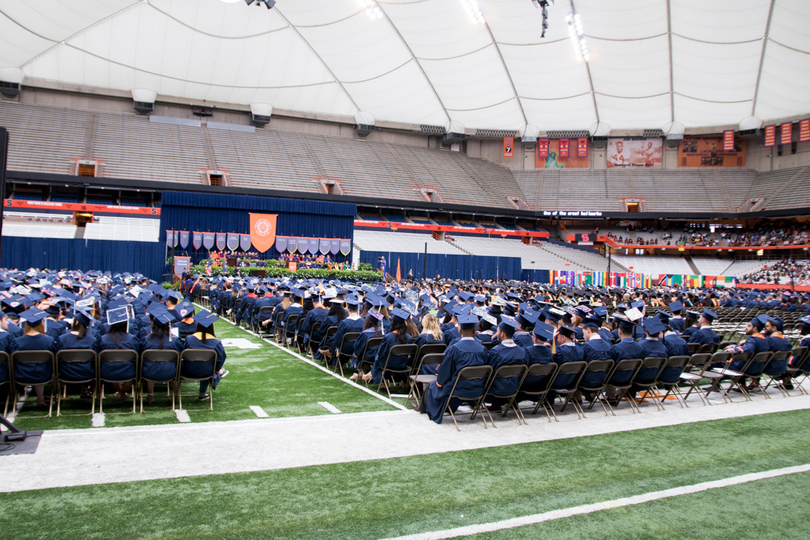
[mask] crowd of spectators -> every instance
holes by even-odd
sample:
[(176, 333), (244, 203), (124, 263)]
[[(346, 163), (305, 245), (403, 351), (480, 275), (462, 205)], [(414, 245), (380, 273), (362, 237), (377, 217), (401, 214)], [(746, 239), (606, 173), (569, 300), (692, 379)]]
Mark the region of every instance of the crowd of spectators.
[(743, 276), (739, 281), (741, 283), (770, 284), (805, 285), (810, 284), (810, 261), (805, 260), (801, 261), (795, 261), (791, 259), (785, 259), (765, 266), (759, 270)]
[(794, 226), (784, 226), (772, 228), (768, 227), (762, 227), (754, 231), (739, 233), (732, 233), (728, 235), (728, 245), (732, 247), (779, 246), (802, 245), (810, 244), (810, 235), (805, 224), (801, 228)]
[[(606, 235), (616, 242), (623, 245), (656, 246), (736, 247), (781, 246), (806, 245), (810, 244), (810, 233), (805, 225), (799, 226), (795, 224), (777, 224), (758, 228), (754, 230), (728, 229), (719, 228), (713, 233), (704, 227), (686, 229), (675, 238), (672, 233), (666, 230), (657, 230), (650, 228), (625, 229), (624, 236), (609, 232)], [(647, 237), (633, 236), (639, 233), (644, 233)]]

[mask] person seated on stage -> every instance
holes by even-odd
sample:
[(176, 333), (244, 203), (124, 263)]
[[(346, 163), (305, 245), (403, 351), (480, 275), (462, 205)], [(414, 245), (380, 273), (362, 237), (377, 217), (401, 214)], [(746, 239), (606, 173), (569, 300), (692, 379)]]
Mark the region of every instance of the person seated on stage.
[[(141, 341), (142, 351), (151, 350), (173, 350), (180, 354), (184, 346), (183, 340), (172, 335), (171, 328), (172, 317), (162, 305), (155, 303), (148, 308), (147, 312), (151, 322), (149, 332)], [(176, 371), (176, 365), (168, 362), (157, 362), (145, 360), (142, 366), (142, 376), (149, 379), (158, 380), (167, 380), (173, 377)], [(154, 400), (154, 382), (147, 380), (147, 404), (151, 405)], [(190, 317), (194, 324), (196, 329), (197, 322)]]
[(713, 321), (717, 319), (717, 315), (708, 309), (704, 309), (700, 317), (699, 322), (700, 328), (693, 333), (688, 343), (712, 344), (716, 345), (720, 343), (720, 338), (714, 331), (711, 326)]
[[(220, 340), (216, 339), (214, 325), (218, 318), (206, 310), (202, 310), (194, 317), (197, 324), (196, 332), (186, 338), (184, 349), (204, 349), (213, 350), (217, 352), (216, 365), (216, 370), (214, 378), (213, 389), (217, 387), (221, 379), (228, 375), (229, 371), (222, 369), (226, 359), (225, 350)], [(201, 362), (188, 363), (192, 367), (184, 372), (188, 375), (194, 377), (200, 377), (210, 375), (210, 367), (198, 366)], [(201, 401), (209, 398), (207, 393), (209, 384), (206, 379), (200, 382), (198, 399)], [(195, 368), (204, 368), (206, 372), (195, 372)]]
[(391, 348), (400, 344), (408, 344), (413, 341), (413, 337), (409, 330), (409, 326), (406, 321), (412, 316), (408, 311), (398, 308), (394, 308), (392, 312), (392, 322), (391, 331), (385, 335), (373, 363), (371, 372), (364, 375), (363, 380), (367, 382), (372, 382), (379, 385), (382, 381), (383, 373), (387, 361), (387, 366), (392, 369), (404, 369), (407, 365), (408, 357), (399, 355), (389, 355)]
[[(132, 350), (140, 353), (140, 340), (135, 336), (128, 332), (128, 321), (126, 308), (115, 308), (107, 311), (107, 322), (109, 326), (108, 332), (100, 337), (96, 342), (95, 348), (97, 353), (107, 350)], [(135, 379), (136, 367), (135, 362), (112, 362), (105, 368), (102, 364), (102, 375), (108, 378), (122, 380), (129, 378)], [(132, 386), (132, 381), (123, 383), (116, 383), (112, 385), (116, 390), (115, 395), (116, 399), (124, 399)]]
[[(348, 315), (337, 326), (337, 330), (333, 336), (327, 339), (326, 348), (319, 350), (322, 356), (332, 359), (333, 365), (337, 365), (339, 358), (337, 347), (343, 343), (343, 336), (348, 333), (361, 333), (365, 322), (359, 315), (359, 307), (360, 303), (356, 300), (348, 299), (343, 301), (347, 307)], [(349, 355), (353, 354), (353, 343), (345, 343), (340, 351), (345, 355)]]
[[(497, 328), (496, 335), (499, 343), (489, 351), (487, 357), (487, 362), (493, 369), (493, 374), (497, 372), (500, 366), (526, 364), (526, 351), (515, 342), (513, 338), (520, 325), (515, 318), (504, 316)], [(495, 397), (495, 395), (509, 395), (515, 392), (520, 381), (519, 376), (509, 378), (497, 378), (490, 389), (490, 394), (484, 399), (492, 405), (488, 408), (492, 411), (500, 411), (503, 405), (508, 403), (507, 399)]]
[[(19, 314), (20, 320), (25, 322), (23, 334), (15, 338), (9, 340), (10, 336), (4, 333), (1, 345), (10, 355), (17, 351), (32, 350), (47, 350), (55, 353), (57, 349), (57, 342), (45, 333), (45, 319), (48, 314), (37, 308), (31, 308)], [(19, 364), (14, 366), (14, 377), (26, 380), (40, 380), (49, 379), (52, 374), (52, 364)], [(33, 386), (36, 394), (38, 407), (44, 407), (44, 384), (37, 384)]]
[[(177, 306), (176, 311), (182, 319), (176, 322), (172, 325), (172, 328), (176, 329), (180, 339), (184, 339), (196, 331), (196, 323), (194, 320), (195, 309), (192, 303), (187, 300), (185, 300)], [(153, 320), (150, 326), (150, 332), (153, 326)]]
[(374, 309), (371, 309), (365, 318), (363, 329), (358, 338), (354, 343), (354, 350), (350, 364), (351, 368), (357, 370), (349, 379), (356, 381), (364, 375), (365, 366), (372, 366), (380, 346), (366, 347), (371, 338), (383, 337), (382, 325), (383, 315)]
[[(448, 404), (449, 395), (455, 385), (459, 372), (466, 367), (487, 365), (487, 350), (475, 337), (475, 327), (478, 319), (476, 315), (470, 314), (462, 317), (460, 324), (461, 339), (446, 349), (444, 357), (437, 374), (437, 379), (431, 383), (423, 394), (420, 404), (413, 404), (413, 407), (423, 413), (427, 413), (430, 419), (438, 424), (442, 423), (444, 411)], [(479, 380), (460, 381), (454, 392), (462, 398), (454, 398), (449, 404), (450, 410), (456, 411), (465, 395), (478, 396), (483, 392), (486, 380)]]

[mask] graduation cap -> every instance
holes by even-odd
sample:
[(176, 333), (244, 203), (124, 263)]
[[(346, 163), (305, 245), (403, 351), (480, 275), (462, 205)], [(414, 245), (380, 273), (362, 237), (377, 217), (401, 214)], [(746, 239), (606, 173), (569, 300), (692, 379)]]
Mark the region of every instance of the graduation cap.
[(383, 320), (383, 315), (375, 309), (372, 309), (368, 311), (369, 316), (370, 316), (379, 321)]
[(670, 314), (662, 310), (659, 310), (656, 314), (656, 316), (663, 324), (668, 325), (670, 321), (671, 317)]
[(474, 301), (477, 303), (481, 303), (481, 304), (485, 303), (486, 299), (486, 298), (483, 294), (479, 294), (474, 297)]
[(550, 321), (555, 323), (562, 319), (566, 314), (563, 310), (555, 307), (551, 307), (553, 308), (549, 308), (546, 314), (546, 321)]
[(201, 326), (205, 328), (212, 327), (217, 320), (218, 316), (206, 310), (202, 310), (194, 316), (194, 320)]
[(603, 320), (607, 318), (608, 314), (607, 308), (604, 306), (598, 306), (593, 309), (594, 314), (602, 318)]
[(643, 318), (643, 314), (637, 307), (633, 307), (625, 311), (625, 315), (631, 322), (635, 322)]
[(568, 325), (561, 325), (558, 330), (559, 333), (565, 336), (570, 339), (574, 339), (575, 337), (575, 332), (574, 328)]
[(695, 311), (687, 310), (687, 316), (695, 320), (697, 320), (699, 319), (701, 315), (700, 313)]
[(533, 326), (538, 320), (540, 314), (530, 309), (528, 309), (522, 313), (517, 316), (518, 322), (522, 325)]
[(510, 336), (513, 335), (516, 330), (519, 330), (520, 326), (518, 322), (513, 317), (506, 315), (501, 315), (501, 322), (498, 327), (508, 335)]
[(704, 309), (702, 313), (702, 317), (711, 323), (719, 317), (715, 314), (715, 313), (708, 309)]
[(535, 325), (533, 331), (534, 335), (539, 339), (543, 341), (549, 342), (553, 339), (554, 328), (550, 325), (543, 322), (538, 321)]
[(81, 309), (75, 309), (74, 311), (73, 318), (81, 324), (86, 327), (90, 327), (91, 323), (93, 319), (92, 315), (85, 311)]
[(194, 313), (195, 309), (192, 303), (187, 300), (185, 300), (179, 304), (175, 308), (175, 310), (180, 317), (182, 319), (186, 318)]
[(659, 334), (666, 329), (665, 325), (657, 318), (644, 318), (642, 321), (642, 325), (647, 333), (651, 335), (655, 335)]
[(173, 322), (174, 318), (170, 312), (163, 305), (159, 304), (155, 304), (155, 309), (150, 312), (150, 316), (156, 321), (162, 324), (169, 324)]
[(602, 324), (602, 320), (600, 318), (593, 316), (589, 316), (583, 320), (582, 326), (586, 328), (589, 327), (596, 328), (596, 329), (600, 328)]
[(472, 329), (480, 321), (477, 315), (470, 313), (458, 317), (458, 322), (461, 329), (466, 330)]
[(129, 318), (129, 310), (125, 307), (119, 307), (121, 308), (109, 309), (107, 311), (107, 322), (110, 326), (121, 323), (127, 322)]
[(356, 309), (360, 306), (361, 302), (355, 298), (348, 298), (344, 301), (347, 306), (351, 306), (352, 308)]
[(394, 308), (392, 311), (392, 316), (400, 319), (404, 320), (408, 319), (411, 315), (409, 312), (403, 309), (399, 308)]
[(30, 326), (37, 326), (41, 321), (47, 317), (47, 314), (43, 311), (37, 308), (31, 308), (26, 310), (19, 314), (19, 318), (23, 320)]
[(810, 325), (810, 315), (798, 319), (802, 322), (802, 323), (806, 325)]
[(671, 303), (670, 302), (669, 306), (672, 312), (674, 313), (682, 311), (684, 307), (682, 303), (680, 301), (676, 301)]
[(618, 322), (620, 327), (623, 331), (627, 333), (633, 331), (634, 322), (629, 319), (626, 315), (622, 314), (616, 314), (613, 319)]

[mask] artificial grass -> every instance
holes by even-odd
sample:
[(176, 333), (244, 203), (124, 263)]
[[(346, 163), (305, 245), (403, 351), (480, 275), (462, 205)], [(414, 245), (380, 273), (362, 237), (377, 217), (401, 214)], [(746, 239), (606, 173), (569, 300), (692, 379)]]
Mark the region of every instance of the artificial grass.
[[(0, 495), (0, 530), (15, 530), (15, 538), (166, 538), (382, 538), (500, 520), (778, 468), (810, 463), (810, 410), (779, 413), (569, 439), (429, 455), (271, 471), (31, 491)], [(690, 515), (703, 511), (710, 526), (726, 509), (708, 504), (682, 510)], [(759, 496), (758, 483), (735, 503), (744, 509), (750, 500)], [(596, 535), (569, 533), (580, 538), (612, 538), (609, 531), (595, 527)], [(625, 537), (644, 537), (646, 529), (628, 528)], [(654, 510), (635, 521), (657, 520)], [(805, 499), (810, 491), (799, 484), (796, 488)]]
[[(183, 406), (188, 412), (192, 422), (220, 421), (258, 419), (249, 406), (261, 406), (271, 418), (331, 414), (317, 402), (326, 401), (345, 413), (388, 410), (395, 409), (391, 405), (343, 382), (230, 324), (220, 319), (215, 326), (218, 339), (243, 339), (262, 346), (258, 349), (241, 349), (226, 346), (227, 359), (224, 366), (230, 373), (218, 386), (214, 393), (214, 411), (208, 411), (208, 402), (197, 402), (198, 384), (189, 382), (183, 385)], [(177, 423), (176, 415), (171, 411), (171, 400), (166, 395), (165, 386), (157, 385), (155, 391), (155, 402), (150, 406), (144, 405), (144, 413), (131, 414), (131, 400), (115, 401), (109, 392), (104, 401), (105, 427), (132, 426)], [(62, 416), (56, 418), (56, 403), (51, 418), (35, 418), (48, 412), (34, 409), (35, 398), (31, 394), (14, 423), (23, 429), (46, 430), (91, 427), (89, 400), (67, 401), (62, 403)]]

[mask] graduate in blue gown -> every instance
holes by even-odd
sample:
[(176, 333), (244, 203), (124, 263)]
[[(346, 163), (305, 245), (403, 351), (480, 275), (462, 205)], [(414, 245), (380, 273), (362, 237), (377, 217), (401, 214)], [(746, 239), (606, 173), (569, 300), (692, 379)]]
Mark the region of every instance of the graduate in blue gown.
[[(94, 350), (97, 337), (90, 328), (92, 317), (87, 313), (77, 308), (74, 313), (74, 317), (70, 330), (62, 334), (56, 342), (57, 351), (72, 349), (77, 350)], [(95, 377), (95, 366), (93, 361), (85, 362), (62, 362), (58, 367), (60, 378), (64, 380), (85, 380)], [(87, 395), (88, 388), (82, 395)]]
[(383, 375), (383, 370), (387, 364), (388, 368), (393, 369), (404, 369), (407, 365), (409, 358), (402, 355), (389, 355), (390, 349), (396, 345), (412, 343), (413, 339), (411, 335), (412, 330), (406, 322), (410, 317), (410, 313), (402, 309), (396, 308), (392, 312), (392, 321), (391, 332), (385, 335), (376, 356), (370, 373), (365, 374), (363, 378), (365, 381), (380, 385)]
[[(487, 362), (493, 369), (494, 375), (501, 366), (526, 364), (526, 351), (514, 341), (514, 335), (520, 327), (516, 319), (504, 315), (496, 333), (499, 343), (490, 350), (487, 357)], [(507, 404), (508, 400), (490, 395), (510, 395), (518, 390), (520, 377), (496, 378), (485, 401), (491, 403), (490, 410), (499, 411), (503, 405)]]
[[(348, 316), (338, 323), (336, 332), (331, 338), (326, 339), (326, 347), (318, 351), (323, 355), (332, 359), (332, 364), (336, 366), (339, 359), (339, 352), (345, 355), (352, 355), (354, 343), (344, 343), (343, 336), (348, 333), (361, 333), (366, 321), (359, 316), (359, 301), (349, 299), (344, 302), (347, 307)], [(340, 352), (336, 349), (343, 343), (343, 346)]]
[(358, 371), (349, 378), (354, 381), (363, 376), (363, 365), (369, 366), (372, 365), (376, 356), (379, 347), (366, 347), (370, 339), (383, 336), (382, 328), (382, 323), (383, 315), (374, 309), (371, 309), (365, 319), (363, 330), (358, 338), (354, 343), (354, 351), (350, 363), (350, 367)]
[[(584, 341), (582, 344), (583, 356), (583, 360), (589, 363), (598, 360), (612, 360), (611, 354), (612, 344), (603, 340), (599, 330), (602, 322), (600, 318), (591, 315), (585, 318), (583, 322), (583, 337)], [(606, 372), (587, 372), (579, 384), (588, 387), (595, 387), (600, 385), (606, 376)]]
[[(487, 350), (475, 337), (475, 332), (477, 316), (471, 314), (464, 316), (460, 327), (461, 339), (446, 349), (444, 358), (439, 368), (436, 381), (432, 382), (424, 393), (420, 405), (413, 404), (421, 412), (426, 412), (429, 418), (438, 424), (442, 423), (443, 413), (448, 403), (449, 395), (456, 381), (459, 371), (466, 367), (485, 365), (487, 360)], [(475, 381), (462, 381), (456, 388), (456, 395), (478, 397), (483, 392), (486, 381), (479, 380)], [(454, 412), (463, 401), (455, 397), (448, 405)]]
[(714, 331), (711, 326), (713, 322), (718, 318), (716, 314), (708, 309), (704, 309), (699, 320), (699, 329), (695, 330), (689, 340), (689, 343), (710, 344), (716, 345), (720, 343), (720, 338)]
[[(23, 334), (9, 341), (7, 350), (10, 355), (17, 351), (32, 350), (46, 350), (56, 353), (57, 345), (53, 338), (45, 334), (45, 328), (44, 319), (48, 316), (45, 312), (37, 308), (30, 308), (19, 315), (21, 321), (25, 321)], [(14, 368), (14, 377), (17, 382), (32, 385), (36, 394), (38, 407), (44, 407), (44, 383), (50, 381), (53, 375), (53, 368), (51, 362), (42, 364), (17, 364)]]
[[(543, 365), (553, 363), (553, 355), (551, 345), (555, 328), (539, 320), (535, 325), (532, 333), (533, 343), (531, 347), (524, 348), (526, 355), (526, 362), (530, 369), (535, 364)], [(527, 375), (522, 384), (521, 390), (534, 391), (539, 390), (547, 376), (533, 376)], [(518, 393), (518, 401), (526, 400), (528, 396), (524, 396)]]
[[(185, 344), (181, 338), (173, 336), (171, 330), (171, 325), (173, 318), (161, 304), (153, 304), (148, 309), (148, 315), (151, 321), (147, 335), (141, 341), (142, 351), (151, 350), (172, 350), (180, 354)], [(152, 380), (147, 382), (147, 404), (151, 405), (154, 400), (154, 381), (168, 381), (176, 377), (176, 364), (168, 362), (159, 362), (144, 360), (142, 368), (142, 376)], [(194, 321), (196, 330), (196, 321)]]
[[(414, 343), (421, 349), (422, 345), (440, 344), (444, 343), (443, 338), (443, 334), (438, 321), (432, 314), (426, 312), (421, 319), (422, 325), (422, 332), (415, 338)], [(438, 365), (423, 365), (420, 370), (420, 374), (436, 375), (438, 370)]]
[[(97, 353), (107, 350), (132, 350), (139, 354), (140, 350), (140, 340), (128, 331), (128, 325), (129, 321), (126, 308), (116, 308), (107, 311), (107, 320), (108, 332), (97, 339), (95, 347)], [(131, 362), (107, 362), (100, 364), (101, 376), (109, 379), (118, 380), (135, 379), (136, 373), (136, 359)], [(122, 383), (114, 383), (116, 400), (124, 398), (132, 386), (132, 381)]]
[[(186, 338), (184, 349), (208, 349), (217, 352), (213, 389), (216, 389), (221, 379), (227, 375), (229, 371), (222, 369), (227, 356), (220, 340), (216, 339), (214, 327), (214, 323), (218, 320), (217, 316), (203, 309), (194, 317), (198, 325), (196, 332)], [(211, 365), (205, 365), (201, 362), (191, 362), (184, 366), (180, 366), (184, 373), (192, 377), (202, 377), (210, 374), (212, 370)], [(200, 381), (199, 400), (208, 399), (208, 380)]]

